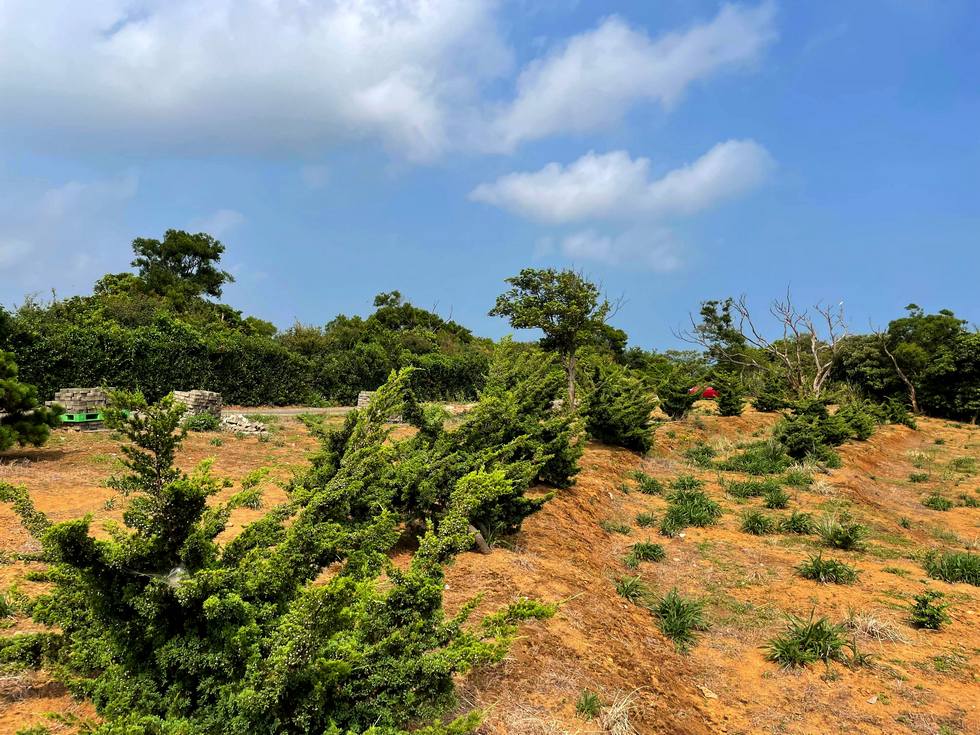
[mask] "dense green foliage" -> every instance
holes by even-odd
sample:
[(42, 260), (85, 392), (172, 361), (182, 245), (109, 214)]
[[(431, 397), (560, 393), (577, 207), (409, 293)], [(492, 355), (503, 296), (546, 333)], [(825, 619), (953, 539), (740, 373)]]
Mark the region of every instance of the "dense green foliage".
[(741, 379), (736, 373), (729, 371), (717, 371), (712, 383), (718, 394), (717, 401), (718, 413), (722, 416), (738, 416), (744, 411), (745, 393)]
[[(34, 509), (25, 491), (3, 485), (0, 492), (43, 545), (53, 588), (29, 605), (35, 621), (56, 628), (41, 654), (76, 692), (90, 696), (105, 721), (95, 732), (160, 733), (397, 733), (432, 721), (454, 704), (454, 676), (476, 665), (500, 660), (522, 619), (549, 615), (552, 609), (524, 599), (468, 628), (475, 601), (451, 619), (442, 614), (443, 562), (473, 545), (472, 525), (513, 529), (544, 500), (523, 497), (530, 483), (550, 473), (567, 482), (574, 467), (566, 446), (575, 432), (572, 418), (551, 416), (547, 386), (560, 391), (562, 377), (554, 364), (535, 355), (497, 365), (477, 408), (451, 433), (413, 398), (409, 368), (391, 376), (367, 409), (351, 413), (341, 430), (320, 432), (324, 447), (310, 471), (292, 487), (288, 501), (250, 524), (226, 544), (215, 541), (237, 506), (258, 507), (262, 498), (254, 477), (223, 502), (207, 502), (227, 485), (211, 475), (207, 463), (187, 475), (172, 464), (184, 433), (179, 427), (183, 409), (169, 398), (150, 406), (138, 395), (124, 396), (122, 406), (138, 410), (128, 418), (116, 408), (107, 417), (130, 441), (123, 449), (128, 473), (109, 482), (129, 498), (122, 526), (111, 525), (106, 539), (93, 538), (88, 518), (54, 524)], [(406, 532), (417, 537), (418, 548), (407, 567), (396, 567), (387, 556)], [(415, 437), (393, 442), (384, 422), (398, 411), (420, 428)], [(468, 715), (449, 725), (430, 725), (428, 735), (471, 732), (478, 722)], [(325, 582), (311, 584), (326, 566), (333, 572)]]
[(603, 443), (643, 452), (648, 451), (652, 444), (651, 430), (652, 414), (656, 404), (647, 386), (638, 378), (630, 374), (626, 368), (603, 360), (596, 360), (587, 369), (592, 387), (585, 400), (583, 408), (586, 430), (592, 438)]
[(59, 424), (60, 409), (40, 406), (35, 387), (20, 381), (18, 368), (12, 354), (0, 351), (0, 452), (8, 449), (16, 444), (22, 446), (29, 445), (40, 446), (47, 440), (51, 428)]
[(219, 295), (228, 276), (216, 266), (224, 245), (208, 236), (168, 231), (163, 241), (139, 239), (133, 243), (139, 273), (109, 274), (95, 284), (94, 293), (44, 304), (29, 300), (10, 317), (0, 333), (0, 349), (11, 350), (22, 369), (22, 379), (36, 386), (42, 398), (49, 398), (60, 387), (108, 385), (142, 392), (153, 401), (176, 389), (201, 388), (221, 392), (226, 402), (244, 405), (283, 404), (353, 403), (359, 391), (376, 389), (393, 370), (414, 365), (413, 388), (425, 400), (474, 399), (483, 382), (492, 345), (459, 325), (403, 301), (398, 291), (377, 296), (374, 313), (365, 318), (340, 315), (323, 327), (297, 325), (279, 335), (273, 325), (206, 298)]
[(943, 593), (935, 590), (928, 590), (915, 596), (911, 609), (910, 621), (913, 627), (934, 630), (938, 630), (952, 619), (946, 611), (950, 605), (939, 601), (944, 597)]

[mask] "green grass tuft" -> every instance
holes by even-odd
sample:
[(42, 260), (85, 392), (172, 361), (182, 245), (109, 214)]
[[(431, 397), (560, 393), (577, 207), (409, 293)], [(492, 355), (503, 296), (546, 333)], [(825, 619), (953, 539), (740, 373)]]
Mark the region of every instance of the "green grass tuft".
[(825, 559), (818, 553), (796, 567), (796, 571), (801, 577), (823, 583), (850, 584), (856, 581), (858, 577), (858, 572), (854, 567), (838, 560), (830, 559)]

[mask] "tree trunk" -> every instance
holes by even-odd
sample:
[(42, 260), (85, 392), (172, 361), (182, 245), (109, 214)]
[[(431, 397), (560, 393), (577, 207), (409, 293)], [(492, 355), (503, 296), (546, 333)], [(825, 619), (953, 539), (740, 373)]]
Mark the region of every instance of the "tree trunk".
[(475, 526), (469, 525), (468, 529), (471, 534), (473, 534), (475, 544), (480, 553), (485, 554), (491, 554), (491, 549), (480, 531)]
[(905, 385), (909, 395), (912, 411), (914, 414), (918, 414), (919, 410), (916, 391), (914, 385), (901, 368), (896, 358), (887, 345), (887, 340), (883, 333), (878, 334), (883, 350), (892, 362), (898, 376)]

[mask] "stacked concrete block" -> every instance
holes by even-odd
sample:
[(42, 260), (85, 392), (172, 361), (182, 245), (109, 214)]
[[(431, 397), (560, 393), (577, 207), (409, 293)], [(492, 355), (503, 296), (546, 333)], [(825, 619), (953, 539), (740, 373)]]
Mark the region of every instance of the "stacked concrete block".
[(188, 391), (174, 391), (174, 400), (187, 408), (186, 415), (194, 415), (208, 413), (220, 418), (223, 404), (221, 394), (216, 392), (196, 389)]
[(267, 427), (260, 422), (251, 420), (241, 414), (232, 414), (221, 418), (221, 430), (238, 434), (259, 435), (264, 435), (268, 433)]
[(356, 407), (360, 409), (361, 408), (366, 408), (370, 403), (376, 391), (361, 391), (358, 395), (357, 400)]
[(47, 401), (47, 405), (56, 404), (62, 405), (68, 414), (84, 413), (95, 413), (100, 412), (108, 405), (108, 392), (114, 389), (108, 388), (95, 387), (93, 388), (64, 388), (57, 391), (53, 401)]

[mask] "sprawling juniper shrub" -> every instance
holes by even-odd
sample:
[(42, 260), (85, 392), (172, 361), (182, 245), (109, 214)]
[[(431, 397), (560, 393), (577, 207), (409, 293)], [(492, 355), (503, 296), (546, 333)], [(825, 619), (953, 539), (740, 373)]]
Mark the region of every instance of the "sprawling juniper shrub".
[(649, 388), (639, 379), (622, 366), (597, 359), (587, 372), (593, 388), (588, 394), (583, 407), (586, 431), (594, 439), (603, 443), (643, 452), (648, 451), (652, 444), (651, 421), (656, 402)]
[[(308, 733), (367, 732), (390, 735), (431, 722), (418, 732), (460, 735), (477, 728), (476, 713), (440, 725), (434, 720), (455, 705), (454, 677), (473, 666), (502, 659), (521, 619), (549, 616), (552, 608), (524, 599), (469, 626), (476, 599), (450, 619), (442, 613), (443, 561), (473, 545), (473, 524), (514, 525), (540, 504), (522, 495), (553, 458), (569, 450), (561, 438), (572, 428), (545, 407), (515, 421), (524, 434), (507, 425), (517, 414), (535, 408), (533, 380), (497, 381), (459, 431), (449, 436), (412, 405), (408, 371), (401, 371), (382, 387), (366, 410), (353, 412), (339, 431), (323, 433), (324, 445), (315, 468), (292, 487), (290, 497), (225, 543), (216, 542), (234, 508), (259, 505), (262, 493), (254, 482), (221, 503), (212, 499), (226, 484), (211, 475), (207, 463), (187, 475), (172, 462), (183, 435), (178, 426), (183, 409), (167, 399), (152, 407), (133, 395), (126, 406), (139, 410), (128, 418), (113, 410), (108, 418), (130, 441), (124, 448), (128, 473), (110, 483), (129, 499), (122, 525), (110, 526), (106, 538), (92, 536), (89, 518), (53, 523), (35, 509), (25, 491), (0, 485), (0, 500), (11, 502), (27, 529), (42, 542), (53, 587), (28, 605), (34, 620), (56, 631), (15, 645), (50, 663), (75, 692), (91, 697), (102, 719), (94, 733)], [(421, 430), (411, 440), (393, 441), (385, 421), (398, 411), (413, 418)], [(388, 556), (407, 528), (418, 536), (418, 547), (408, 566), (394, 566)], [(325, 583), (313, 583), (327, 565), (336, 571)]]

